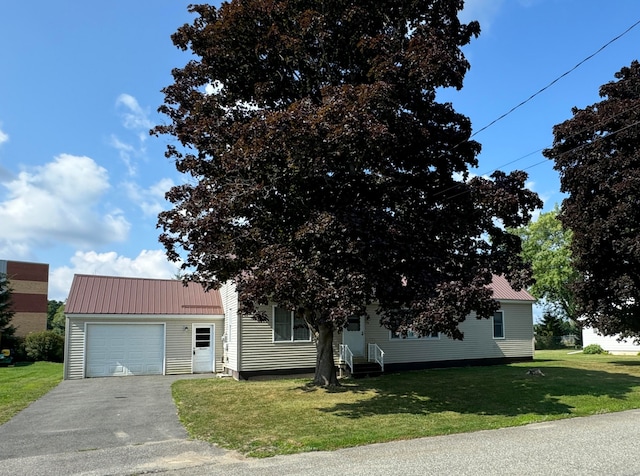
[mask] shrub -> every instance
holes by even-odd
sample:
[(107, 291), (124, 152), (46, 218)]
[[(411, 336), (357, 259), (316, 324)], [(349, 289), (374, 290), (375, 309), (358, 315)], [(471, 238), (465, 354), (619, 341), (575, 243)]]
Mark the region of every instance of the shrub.
[(586, 354), (607, 354), (608, 352), (603, 349), (599, 344), (591, 344), (585, 347), (584, 346), (583, 353)]
[(64, 338), (53, 331), (49, 330), (30, 334), (25, 338), (25, 350), (27, 355), (31, 360), (40, 361), (63, 362)]

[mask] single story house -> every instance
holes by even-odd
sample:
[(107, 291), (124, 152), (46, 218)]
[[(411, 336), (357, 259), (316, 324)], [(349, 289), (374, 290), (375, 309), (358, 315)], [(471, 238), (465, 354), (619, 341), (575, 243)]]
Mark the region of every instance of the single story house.
[[(514, 291), (504, 277), (495, 276), (492, 283), (493, 297), (500, 302), (501, 307), (491, 319), (476, 319), (473, 313), (459, 326), (464, 335), (464, 340), (457, 341), (438, 334), (420, 338), (410, 335), (406, 338), (401, 338), (380, 325), (375, 313), (376, 305), (371, 305), (368, 309), (369, 318), (356, 318), (349, 322), (348, 327), (334, 334), (334, 357), (339, 364), (345, 364), (349, 353), (356, 360), (378, 361), (384, 371), (389, 371), (458, 365), (487, 364), (532, 360), (534, 352), (533, 309), (534, 298), (524, 290)], [(239, 379), (264, 374), (293, 373), (308, 373), (314, 371), (316, 356), (315, 344), (303, 321), (290, 311), (271, 305), (261, 308), (269, 317), (269, 322), (257, 322), (249, 316), (238, 315), (238, 295), (232, 283), (226, 283), (220, 290), (225, 311), (224, 352), (224, 371)]]
[(619, 340), (619, 336), (607, 336), (599, 335), (596, 329), (588, 327), (583, 327), (582, 332), (582, 342), (583, 348), (589, 345), (594, 344), (600, 345), (603, 349), (612, 354), (618, 354), (623, 355), (625, 354), (636, 355), (640, 353), (640, 345), (636, 344), (633, 339), (629, 339)]
[[(264, 306), (269, 318), (268, 322), (259, 322), (238, 313), (238, 294), (233, 283), (227, 283), (218, 291), (205, 292), (199, 284), (192, 283), (185, 287), (180, 281), (81, 275), (75, 275), (66, 307), (66, 331), (64, 379), (107, 376), (220, 372), (241, 379), (267, 374), (308, 373), (314, 371), (316, 356), (315, 344), (305, 323), (292, 312), (274, 305)], [(525, 291), (514, 291), (503, 277), (495, 277), (491, 287), (501, 306), (492, 318), (479, 320), (472, 314), (459, 326), (465, 337), (463, 341), (456, 341), (437, 334), (422, 338), (412, 335), (402, 338), (380, 326), (373, 304), (368, 309), (369, 318), (353, 318), (346, 328), (334, 334), (334, 354), (337, 363), (342, 366), (361, 360), (374, 361), (384, 371), (458, 365), (487, 364), (529, 360), (533, 359), (533, 298)]]
[(224, 315), (219, 291), (205, 292), (201, 285), (194, 283), (185, 286), (181, 281), (86, 275), (75, 275), (65, 307), (66, 321), (64, 379), (74, 379), (93, 377), (159, 374), (182, 374), (223, 371), (221, 338), (224, 326)]

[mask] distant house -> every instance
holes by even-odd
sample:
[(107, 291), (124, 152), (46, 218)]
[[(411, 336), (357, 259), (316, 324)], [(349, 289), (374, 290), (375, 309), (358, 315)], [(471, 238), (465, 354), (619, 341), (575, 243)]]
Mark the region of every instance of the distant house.
[(626, 339), (619, 341), (617, 336), (607, 336), (599, 335), (596, 329), (587, 327), (583, 327), (582, 332), (583, 348), (589, 345), (594, 344), (600, 345), (605, 350), (612, 354), (630, 354), (635, 355), (640, 353), (640, 345), (634, 343), (633, 339)]
[(7, 274), (12, 290), (12, 305), (15, 313), (11, 323), (16, 329), (16, 336), (23, 337), (32, 332), (38, 332), (47, 330), (48, 286), (49, 264), (4, 260), (0, 260), (0, 274)]
[[(222, 372), (240, 379), (267, 374), (307, 373), (315, 369), (316, 350), (311, 333), (303, 321), (290, 311), (274, 305), (264, 306), (270, 321), (259, 322), (238, 313), (238, 294), (232, 284), (226, 284), (218, 291), (205, 292), (200, 285), (193, 283), (186, 287), (179, 281), (75, 275), (65, 309), (66, 318), (65, 378), (206, 372)], [(533, 359), (533, 298), (525, 291), (514, 291), (503, 277), (495, 277), (491, 288), (501, 307), (492, 318), (479, 320), (472, 314), (459, 326), (465, 336), (464, 341), (455, 341), (439, 334), (421, 338), (412, 335), (402, 338), (381, 327), (372, 304), (368, 309), (370, 318), (353, 318), (345, 329), (334, 335), (335, 361), (342, 366), (350, 365), (359, 360), (371, 360), (385, 371), (457, 365), (490, 364)]]

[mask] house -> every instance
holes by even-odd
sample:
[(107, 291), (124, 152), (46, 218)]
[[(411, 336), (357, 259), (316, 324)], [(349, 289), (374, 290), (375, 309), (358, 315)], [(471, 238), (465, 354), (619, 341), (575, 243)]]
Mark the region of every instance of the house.
[[(487, 364), (532, 360), (534, 351), (533, 332), (533, 306), (534, 298), (525, 291), (514, 291), (505, 278), (495, 276), (491, 286), (494, 298), (500, 302), (500, 310), (490, 319), (477, 320), (472, 313), (459, 327), (464, 334), (464, 341), (456, 341), (438, 334), (421, 338), (411, 335), (406, 338), (401, 338), (380, 325), (375, 313), (376, 305), (368, 306), (368, 318), (355, 318), (349, 322), (347, 328), (334, 334), (334, 356), (338, 363), (345, 364), (351, 354), (356, 361), (360, 359), (372, 361), (378, 360), (385, 371), (389, 371), (458, 365)], [(316, 355), (315, 345), (306, 326), (291, 312), (273, 305), (265, 306), (259, 309), (266, 312), (269, 317), (269, 322), (259, 322), (238, 313), (238, 295), (233, 284), (227, 283), (220, 289), (225, 315), (224, 370), (236, 378), (249, 378), (263, 374), (294, 373), (306, 373), (314, 371)]]
[(0, 274), (4, 274), (8, 277), (12, 291), (11, 297), (14, 314), (11, 324), (16, 328), (15, 336), (23, 337), (32, 332), (38, 332), (47, 330), (48, 286), (49, 264), (4, 260), (0, 260)]
[(161, 374), (184, 374), (204, 372), (219, 372), (223, 370), (221, 341), (224, 324), (224, 317), (219, 291), (206, 292), (201, 285), (194, 282), (185, 287), (181, 281), (82, 275), (75, 275), (65, 307), (66, 321), (64, 379), (74, 379), (93, 377)]
[[(64, 378), (68, 379), (106, 376), (219, 372), (241, 379), (262, 375), (305, 373), (313, 372), (316, 362), (316, 349), (310, 332), (303, 321), (290, 311), (271, 304), (262, 308), (270, 318), (266, 323), (238, 313), (238, 295), (232, 283), (227, 283), (218, 291), (205, 292), (199, 284), (191, 283), (186, 287), (179, 281), (75, 275), (65, 309), (66, 331)], [(349, 321), (347, 328), (334, 334), (334, 351), (336, 362), (353, 370), (354, 360), (374, 360), (385, 371), (457, 365), (503, 363), (533, 359), (533, 298), (525, 291), (514, 291), (504, 278), (496, 277), (492, 283), (493, 295), (502, 305), (492, 318), (477, 320), (473, 314), (459, 326), (466, 338), (462, 341), (455, 341), (437, 334), (422, 338), (412, 335), (402, 338), (381, 327), (372, 304), (368, 309), (369, 318), (355, 318)]]
[(619, 336), (607, 336), (599, 335), (596, 329), (584, 326), (582, 330), (582, 342), (583, 348), (589, 345), (594, 344), (600, 345), (603, 349), (612, 354), (624, 355), (625, 354), (636, 355), (640, 353), (640, 345), (634, 343), (633, 339), (629, 339), (619, 340)]

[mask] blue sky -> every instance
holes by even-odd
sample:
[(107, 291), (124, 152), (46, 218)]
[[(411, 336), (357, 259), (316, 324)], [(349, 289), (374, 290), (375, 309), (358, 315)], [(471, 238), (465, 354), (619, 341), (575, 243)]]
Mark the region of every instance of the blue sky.
[[(50, 265), (49, 299), (65, 300), (74, 273), (83, 273), (170, 278), (176, 274), (177, 265), (167, 262), (155, 228), (157, 212), (168, 206), (162, 197), (171, 185), (184, 181), (163, 154), (168, 138), (149, 137), (147, 130), (165, 119), (155, 111), (163, 103), (161, 88), (171, 83), (170, 69), (184, 65), (189, 56), (172, 46), (170, 35), (181, 25), (193, 18), (187, 11), (188, 0), (115, 0), (104, 2), (35, 0), (27, 3), (7, 0), (0, 7), (0, 184), (0, 259), (44, 262)], [(631, 0), (467, 0), (463, 20), (479, 19), (483, 33), (464, 50), (472, 66), (461, 92), (443, 92), (441, 98), (453, 102), (457, 110), (469, 116), (477, 131), (534, 93), (640, 20), (640, 1)], [(530, 187), (542, 196), (547, 211), (562, 200), (557, 175), (538, 151), (552, 143), (552, 126), (570, 117), (572, 106), (583, 107), (598, 101), (598, 86), (613, 79), (614, 73), (640, 56), (640, 25), (521, 108), (475, 137), (484, 146), (477, 174), (487, 174), (498, 167), (503, 170), (526, 169), (530, 175)]]

